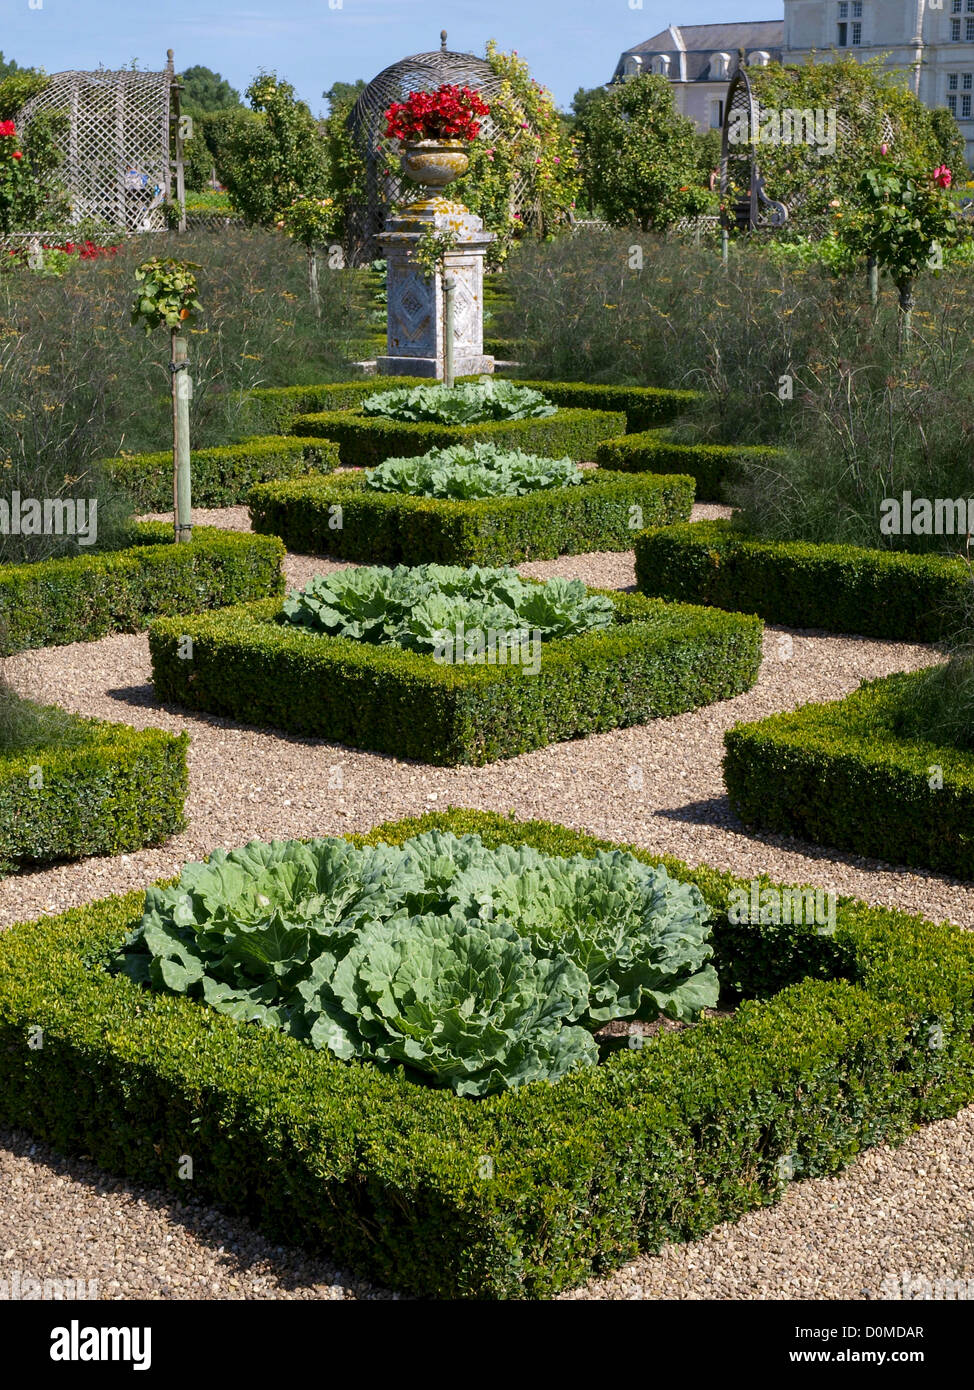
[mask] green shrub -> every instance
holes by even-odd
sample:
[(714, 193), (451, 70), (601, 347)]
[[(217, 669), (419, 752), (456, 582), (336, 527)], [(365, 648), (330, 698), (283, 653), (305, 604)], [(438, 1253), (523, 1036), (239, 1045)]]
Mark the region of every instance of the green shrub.
[(441, 447), (477, 441), (493, 442), (502, 447), (554, 458), (567, 456), (577, 461), (591, 461), (599, 442), (622, 431), (625, 417), (618, 413), (581, 409), (560, 409), (556, 414), (543, 418), (489, 421), (480, 424), (452, 425), (398, 421), (379, 416), (365, 416), (358, 408), (298, 415), (292, 420), (291, 431), (306, 437), (313, 436), (331, 439), (338, 445), (343, 466), (373, 467), (390, 457), (413, 457)]
[(969, 581), (963, 561), (936, 556), (921, 556), (841, 545), (821, 545), (803, 542), (767, 542), (750, 539), (726, 520), (653, 529), (635, 538), (637, 584), (642, 593), (758, 614), (768, 622), (799, 628), (815, 628), (909, 642), (936, 642), (945, 635)]
[(458, 1095), (483, 1096), (541, 1079), (553, 1082), (575, 1067), (598, 1064), (600, 1048), (592, 1035), (613, 1018), (669, 1016), (690, 1023), (719, 1000), (706, 907), (698, 890), (620, 853), (558, 859), (529, 849), (489, 848), (477, 837), (435, 832), (410, 839), (398, 848), (353, 846), (345, 839), (257, 842), (185, 866), (176, 884), (147, 890), (145, 914), (112, 963), (113, 969), (152, 989), (190, 996), (240, 1021), (280, 1030), (347, 1061), (356, 1056), (453, 1089)]
[(842, 700), (810, 705), (751, 724), (737, 725), (725, 735), (724, 775), (733, 808), (747, 824), (889, 862), (922, 867), (968, 879), (974, 878), (974, 752), (924, 737), (917, 727), (913, 703), (926, 675), (916, 671), (870, 681)]
[(675, 470), (694, 477), (696, 501), (721, 503), (725, 501), (725, 484), (733, 480), (743, 458), (768, 458), (778, 454), (776, 450), (759, 446), (740, 448), (732, 445), (675, 443), (667, 440), (661, 431), (647, 430), (599, 443), (595, 461), (603, 468), (636, 472), (666, 473)]
[[(377, 377), (362, 377), (354, 380), (319, 384), (259, 388), (240, 393), (237, 403), (238, 422), (241, 433), (247, 436), (291, 432), (296, 417), (307, 414), (343, 410), (359, 406), (363, 400), (377, 391)], [(425, 378), (390, 377), (382, 379), (382, 386), (402, 388), (430, 384)]]
[(184, 827), (183, 806), (188, 789), (187, 753), (188, 734), (176, 736), (157, 729), (137, 730), (125, 725), (79, 718), (52, 707), (41, 707), (0, 692), (0, 869), (94, 855), (116, 855), (161, 842)]
[(293, 552), (385, 564), (511, 564), (526, 560), (598, 551), (628, 550), (640, 525), (665, 525), (688, 520), (693, 505), (693, 483), (689, 477), (615, 474), (585, 469), (581, 486), (536, 492), (521, 497), (458, 501), (368, 490), (362, 475), (342, 474), (324, 479), (308, 478), (255, 486), (249, 498), (254, 530), (280, 536)]
[(277, 538), (230, 532), (213, 528), (195, 527), (192, 543), (173, 544), (171, 525), (147, 522), (133, 528), (137, 544), (108, 553), (0, 567), (0, 656), (31, 648), (94, 640), (112, 633), (139, 631), (154, 615), (190, 613), (282, 593), (284, 585), (280, 567), (285, 548)]
[(570, 382), (518, 379), (520, 384), (541, 391), (556, 405), (562, 408), (583, 408), (625, 413), (627, 432), (641, 432), (671, 421), (694, 408), (701, 400), (700, 392), (641, 386), (629, 386), (583, 382)]
[(347, 637), (381, 646), (391, 644), (428, 655), (442, 648), (449, 634), (451, 641), (466, 633), (465, 651), (485, 651), (487, 632), (536, 634), (541, 641), (612, 627), (617, 613), (609, 597), (590, 593), (582, 581), (553, 578), (544, 583), (522, 579), (514, 569), (425, 565), (391, 569), (378, 566), (354, 567), (315, 577), (302, 589), (288, 595), (280, 616), (285, 623), (331, 637)]
[(403, 459), (390, 458), (367, 472), (365, 480), (367, 488), (385, 492), (462, 500), (524, 495), (535, 491), (582, 484), (582, 473), (570, 458), (548, 459), (514, 450), (504, 450), (494, 443), (475, 443), (467, 445), (453, 445), (418, 457)]
[[(560, 740), (645, 722), (739, 694), (753, 684), (760, 664), (762, 624), (754, 618), (683, 607), (612, 593), (611, 597), (621, 621), (608, 630), (542, 643), (536, 675), (527, 664), (450, 664), (398, 648), (298, 631), (278, 621), (282, 605), (275, 601), (237, 607), (220, 613), (158, 621), (149, 632), (156, 694), (160, 700), (434, 764), (484, 763)], [(184, 637), (193, 638), (192, 659), (184, 658)]]
[[(338, 449), (327, 440), (273, 436), (248, 438), (241, 443), (192, 451), (192, 498), (194, 506), (214, 508), (241, 504), (246, 501), (249, 490), (257, 483), (288, 478), (311, 472), (326, 472), (338, 464)], [(143, 512), (163, 511), (172, 507), (172, 452), (168, 451), (107, 460), (100, 465), (114, 482), (129, 493), (137, 510)]]
[(455, 425), (469, 425), (497, 421), (508, 421), (548, 417), (556, 413), (557, 408), (539, 392), (510, 381), (487, 376), (475, 381), (462, 381), (451, 386), (438, 382), (417, 387), (380, 391), (361, 402), (364, 415), (410, 422)]
[[(781, 1198), (788, 1178), (834, 1175), (870, 1145), (901, 1142), (916, 1126), (954, 1114), (974, 1097), (974, 941), (959, 928), (843, 899), (831, 935), (803, 926), (730, 926), (725, 915), (732, 876), (666, 859), (670, 874), (698, 886), (713, 911), (717, 966), (730, 1004), (733, 983), (761, 996), (741, 1004), (734, 1017), (660, 1035), (552, 1085), (538, 1084), (475, 1103), (359, 1063), (334, 1060), (276, 1032), (240, 1024), (178, 996), (152, 995), (101, 969), (143, 911), (143, 895), (131, 893), (0, 934), (0, 1120), (66, 1152), (87, 1154), (104, 1170), (184, 1194), (180, 1160), (193, 1155), (195, 1197), (257, 1221), (270, 1238), (326, 1249), (335, 1262), (377, 1282), (435, 1299), (544, 1299), (673, 1241), (687, 1240)], [(436, 828), (567, 856), (617, 848), (562, 827), (459, 810), (375, 829), (365, 841), (397, 843)], [(630, 851), (646, 864), (660, 862), (645, 850)]]

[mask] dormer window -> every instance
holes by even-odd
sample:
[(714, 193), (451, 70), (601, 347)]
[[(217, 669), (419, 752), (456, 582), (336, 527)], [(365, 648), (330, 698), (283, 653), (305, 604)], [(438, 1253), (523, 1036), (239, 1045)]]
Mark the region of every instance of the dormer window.
[(747, 61), (749, 66), (754, 66), (763, 67), (768, 65), (770, 61), (770, 53), (764, 50), (756, 50), (749, 55)]
[(714, 79), (718, 80), (727, 78), (729, 74), (730, 60), (730, 55), (725, 52), (720, 52), (712, 55), (709, 66), (710, 70), (710, 76)]
[(658, 55), (653, 58), (652, 65), (653, 72), (659, 75), (668, 76), (670, 64), (670, 57), (667, 55)]
[(624, 64), (624, 75), (628, 77), (634, 76), (638, 76), (642, 70), (642, 58), (638, 55), (632, 54), (626, 57)]

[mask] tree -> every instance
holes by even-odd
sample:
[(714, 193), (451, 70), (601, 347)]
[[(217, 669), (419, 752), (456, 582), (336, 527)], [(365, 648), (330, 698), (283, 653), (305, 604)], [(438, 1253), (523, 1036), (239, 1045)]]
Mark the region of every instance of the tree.
[(0, 81), (11, 75), (22, 70), (14, 59), (7, 60), (1, 49), (0, 51)]
[(707, 194), (698, 182), (698, 149), (694, 124), (675, 110), (672, 87), (665, 77), (655, 74), (643, 74), (588, 96), (581, 106), (578, 124), (581, 141), (583, 178), (587, 192), (609, 222), (619, 226), (639, 225), (642, 230), (663, 230), (681, 218), (699, 213), (707, 205)]
[(218, 73), (204, 66), (196, 65), (185, 70), (179, 79), (182, 85), (181, 108), (193, 115), (202, 115), (233, 108), (242, 108), (240, 94)]
[(338, 108), (351, 109), (358, 97), (368, 84), (361, 78), (352, 83), (337, 81), (322, 93), (323, 98), (329, 103), (329, 114), (333, 113)]
[(293, 86), (272, 72), (259, 74), (245, 92), (252, 110), (229, 110), (213, 115), (213, 138), (218, 176), (227, 189), (233, 206), (253, 223), (267, 225), (277, 222), (286, 208), (299, 198), (324, 197), (327, 193), (327, 146), (321, 130), (305, 102), (297, 100)]

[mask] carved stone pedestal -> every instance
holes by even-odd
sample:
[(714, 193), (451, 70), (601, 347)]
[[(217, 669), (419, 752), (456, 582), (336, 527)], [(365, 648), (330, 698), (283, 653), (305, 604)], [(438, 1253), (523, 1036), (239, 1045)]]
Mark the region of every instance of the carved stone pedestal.
[[(484, 230), (481, 220), (460, 204), (439, 196), (415, 202), (387, 221), (386, 229), (377, 239), (384, 249), (387, 262), (387, 355), (377, 358), (377, 370), (380, 374), (441, 378), (445, 375), (444, 274), (452, 274), (457, 282), (454, 297), (454, 370), (456, 376), (485, 374), (494, 371), (494, 359), (483, 354), (483, 270), (485, 253), (495, 235)], [(458, 238), (456, 246), (445, 253), (443, 271), (428, 279), (414, 258), (418, 243), (430, 227), (437, 233), (451, 232)]]

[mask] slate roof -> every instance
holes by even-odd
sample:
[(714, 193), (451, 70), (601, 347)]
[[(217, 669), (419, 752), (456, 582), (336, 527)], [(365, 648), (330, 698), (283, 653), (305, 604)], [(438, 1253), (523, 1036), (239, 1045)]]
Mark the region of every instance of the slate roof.
[[(770, 20), (719, 24), (674, 26), (681, 38), (685, 48), (687, 81), (707, 80), (711, 54), (722, 51), (731, 54), (731, 71), (736, 67), (737, 50), (742, 47), (748, 52), (759, 49), (768, 51), (772, 60), (780, 59), (784, 36), (784, 20)], [(624, 61), (629, 55), (636, 54), (645, 58), (653, 54), (677, 55), (680, 51), (669, 29), (665, 29), (646, 41), (628, 48), (620, 57), (612, 81), (618, 80), (623, 74)], [(671, 66), (671, 78), (679, 78), (678, 59), (674, 56)]]

